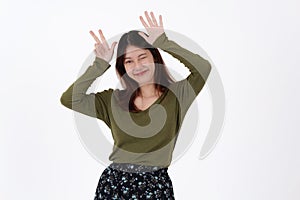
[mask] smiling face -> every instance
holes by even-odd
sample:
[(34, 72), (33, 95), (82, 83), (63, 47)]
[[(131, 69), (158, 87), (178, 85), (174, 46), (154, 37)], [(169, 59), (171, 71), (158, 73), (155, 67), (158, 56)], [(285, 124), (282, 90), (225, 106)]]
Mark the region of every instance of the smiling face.
[(146, 49), (139, 48), (135, 46), (129, 45), (126, 49), (125, 53), (124, 64), (125, 70), (129, 77), (136, 81), (140, 85), (148, 83), (154, 83), (154, 79), (155, 65), (153, 57), (150, 51)]

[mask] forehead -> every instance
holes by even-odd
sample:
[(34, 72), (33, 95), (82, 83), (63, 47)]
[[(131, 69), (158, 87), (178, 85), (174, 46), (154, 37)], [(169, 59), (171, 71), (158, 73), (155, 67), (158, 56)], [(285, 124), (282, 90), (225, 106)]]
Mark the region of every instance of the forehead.
[(127, 46), (127, 47), (125, 51), (125, 58), (130, 58), (128, 57), (132, 58), (137, 57), (142, 54), (143, 54), (147, 53), (146, 54), (150, 53), (150, 51), (146, 49), (141, 48), (134, 46), (131, 45)]

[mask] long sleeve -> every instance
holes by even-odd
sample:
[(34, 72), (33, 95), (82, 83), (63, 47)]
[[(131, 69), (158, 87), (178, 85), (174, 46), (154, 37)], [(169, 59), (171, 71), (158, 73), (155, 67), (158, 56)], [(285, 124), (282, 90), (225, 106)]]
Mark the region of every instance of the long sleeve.
[(86, 71), (73, 83), (69, 87), (62, 95), (60, 99), (61, 103), (66, 107), (73, 110), (89, 116), (98, 118), (104, 121), (109, 126), (108, 108), (112, 91), (112, 89), (104, 90), (102, 92), (86, 94), (86, 92), (91, 85), (95, 80), (97, 78), (103, 74), (110, 66), (110, 64), (100, 58), (96, 57), (92, 65), (88, 67)]
[(180, 46), (173, 41), (168, 39), (167, 35), (164, 33), (158, 37), (153, 44), (154, 47), (159, 48), (166, 52), (170, 54), (177, 59), (182, 63), (188, 68), (190, 72), (189, 76), (185, 79), (181, 80), (170, 86), (179, 101), (180, 105), (182, 109), (184, 115), (185, 113), (193, 101), (202, 89), (210, 73), (211, 69), (211, 64), (206, 60), (197, 54), (193, 53), (186, 49)]

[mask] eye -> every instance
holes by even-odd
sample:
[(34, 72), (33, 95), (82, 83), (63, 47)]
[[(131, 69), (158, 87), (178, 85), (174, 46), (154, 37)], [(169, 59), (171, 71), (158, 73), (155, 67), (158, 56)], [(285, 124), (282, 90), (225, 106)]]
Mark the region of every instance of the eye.
[(127, 60), (126, 62), (125, 60), (125, 64), (128, 64), (132, 62), (131, 60)]

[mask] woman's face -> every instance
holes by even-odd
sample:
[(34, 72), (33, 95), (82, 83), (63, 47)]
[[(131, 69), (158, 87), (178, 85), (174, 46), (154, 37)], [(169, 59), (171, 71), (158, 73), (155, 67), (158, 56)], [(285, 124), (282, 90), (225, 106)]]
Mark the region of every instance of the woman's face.
[(136, 81), (141, 85), (149, 83), (154, 83), (154, 78), (155, 66), (154, 59), (150, 51), (146, 49), (139, 48), (135, 46), (129, 45), (126, 49), (124, 63), (125, 70), (129, 77)]

